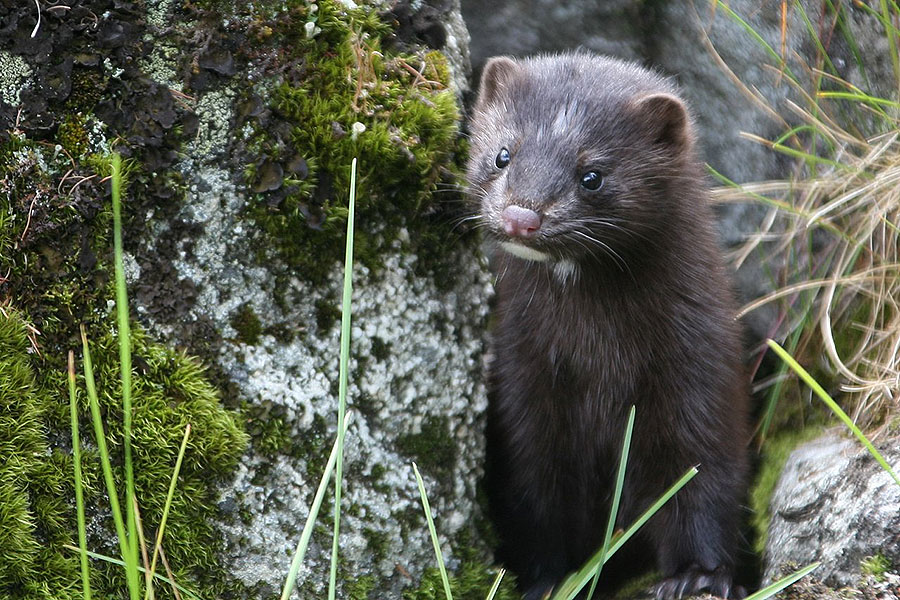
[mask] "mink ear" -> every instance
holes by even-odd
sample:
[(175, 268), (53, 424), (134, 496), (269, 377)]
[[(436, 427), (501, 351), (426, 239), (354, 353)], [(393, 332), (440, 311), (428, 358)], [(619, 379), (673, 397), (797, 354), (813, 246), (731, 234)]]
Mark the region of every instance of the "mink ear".
[(498, 56), (488, 60), (483, 69), (480, 82), (479, 94), (476, 106), (481, 109), (495, 103), (507, 85), (516, 77), (520, 70), (520, 66), (512, 59), (506, 56)]
[(655, 93), (640, 97), (634, 101), (632, 107), (642, 126), (651, 128), (655, 143), (668, 147), (676, 154), (688, 149), (692, 142), (693, 136), (686, 107), (680, 99), (670, 93)]

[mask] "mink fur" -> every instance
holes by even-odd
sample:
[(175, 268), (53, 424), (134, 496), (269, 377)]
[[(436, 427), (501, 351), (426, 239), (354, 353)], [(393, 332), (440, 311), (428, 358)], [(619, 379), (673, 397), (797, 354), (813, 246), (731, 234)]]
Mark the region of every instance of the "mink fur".
[(609, 587), (639, 567), (656, 564), (663, 578), (656, 595), (665, 600), (704, 590), (726, 597), (740, 594), (732, 583), (741, 506), (746, 488), (748, 390), (729, 277), (723, 267), (689, 114), (672, 82), (637, 65), (582, 52), (517, 60), (499, 56), (486, 64), (472, 118), (468, 181), (488, 237), (511, 252), (498, 250), (489, 380), (486, 481), (492, 518), (500, 541), (495, 556), (514, 573), (527, 600), (542, 598), (600, 547), (605, 532), (628, 412), (636, 405), (636, 420), (616, 529), (626, 528), (693, 465), (700, 471), (603, 570), (600, 587)]

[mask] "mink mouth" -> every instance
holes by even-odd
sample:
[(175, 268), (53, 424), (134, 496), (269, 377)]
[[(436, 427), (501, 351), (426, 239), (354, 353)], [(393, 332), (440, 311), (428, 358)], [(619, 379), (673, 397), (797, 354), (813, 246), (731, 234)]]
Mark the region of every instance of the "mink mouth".
[(500, 242), (501, 248), (508, 253), (523, 259), (535, 262), (550, 262), (553, 258), (550, 254), (527, 245), (513, 238), (509, 238)]

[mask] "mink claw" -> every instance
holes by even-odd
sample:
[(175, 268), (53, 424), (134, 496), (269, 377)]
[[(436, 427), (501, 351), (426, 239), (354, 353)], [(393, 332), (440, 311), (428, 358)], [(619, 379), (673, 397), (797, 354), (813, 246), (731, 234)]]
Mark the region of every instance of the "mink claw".
[(697, 569), (691, 569), (667, 578), (656, 586), (656, 600), (677, 600), (703, 592), (707, 592), (715, 596), (731, 600), (740, 600), (746, 596), (746, 590), (741, 586), (734, 586), (731, 575), (724, 571), (716, 570), (711, 572)]

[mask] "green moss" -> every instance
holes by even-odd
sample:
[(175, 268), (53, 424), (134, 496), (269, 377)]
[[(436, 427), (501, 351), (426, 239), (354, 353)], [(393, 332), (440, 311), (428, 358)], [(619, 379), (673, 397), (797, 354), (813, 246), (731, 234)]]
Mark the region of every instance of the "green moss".
[(51, 598), (57, 590), (65, 593), (77, 576), (77, 564), (61, 546), (73, 540), (72, 531), (67, 528), (68, 506), (61, 500), (72, 488), (66, 457), (57, 450), (50, 451), (47, 434), (49, 426), (54, 420), (54, 405), (59, 400), (43, 389), (34, 369), (30, 352), (33, 338), (22, 315), (8, 308), (0, 312), (0, 455), (3, 459), (0, 463), (0, 544), (4, 549), (0, 559), (0, 596)]
[(884, 580), (884, 574), (892, 568), (892, 563), (890, 559), (883, 554), (879, 553), (872, 556), (865, 557), (860, 564), (860, 569), (863, 574), (873, 576), (878, 581)]
[[(73, 598), (80, 592), (77, 556), (63, 547), (75, 540), (72, 468), (65, 368), (67, 350), (80, 348), (78, 325), (87, 325), (111, 453), (121, 461), (122, 436), (118, 352), (114, 320), (107, 307), (110, 294), (110, 212), (107, 188), (96, 174), (106, 168), (104, 158), (85, 154), (73, 169), (72, 159), (52, 146), (14, 133), (0, 142), (0, 274), (0, 367), (0, 457), (0, 547), (12, 549), (0, 555), (0, 596), (7, 598)], [(228, 580), (216, 562), (222, 539), (211, 525), (217, 514), (218, 481), (232, 471), (247, 442), (232, 414), (224, 410), (198, 361), (157, 344), (133, 326), (134, 466), (144, 531), (153, 536), (159, 521), (177, 451), (187, 422), (194, 427), (168, 522), (165, 550), (178, 579), (209, 597), (216, 597)], [(99, 478), (99, 466), (83, 393), (83, 381), (79, 381), (79, 404), (83, 422), (84, 469), (91, 549), (106, 554), (118, 554), (109, 532), (108, 499)], [(92, 587), (101, 597), (115, 597), (123, 587), (121, 569), (99, 562), (92, 563)], [(69, 118), (57, 135), (68, 136), (69, 153), (83, 152), (80, 119)]]
[(427, 416), (423, 422), (419, 433), (402, 435), (398, 437), (396, 442), (398, 450), (402, 453), (415, 459), (421, 471), (441, 480), (448, 478), (453, 475), (449, 470), (456, 460), (457, 445), (450, 434), (448, 417), (443, 416)]
[(386, 532), (366, 527), (361, 531), (367, 542), (367, 549), (371, 552), (373, 560), (375, 564), (386, 558), (390, 543), (389, 537)]
[[(487, 566), (482, 562), (475, 560), (464, 560), (458, 570), (449, 577), (451, 590), (454, 600), (485, 600), (497, 574), (496, 569)], [(402, 596), (404, 600), (442, 600), (446, 597), (438, 568), (426, 568), (418, 587), (405, 590)], [(516, 600), (521, 598), (515, 588), (514, 577), (507, 572), (494, 599), (501, 600)]]
[[(382, 47), (382, 38), (390, 31), (370, 6), (349, 10), (339, 0), (321, 0), (315, 13), (304, 3), (291, 3), (289, 12), (271, 25), (273, 43), (291, 50), (298, 67), (286, 73), (270, 95), (270, 105), (289, 133), (285, 136), (273, 135), (271, 126), (256, 125), (248, 143), (255, 158), (246, 170), (249, 187), (260, 194), (248, 213), (261, 226), (284, 259), (306, 277), (317, 280), (327, 277), (343, 254), (351, 160), (359, 158), (356, 245), (357, 261), (378, 270), (383, 251), (399, 238), (402, 227), (422, 221), (436, 208), (431, 196), (457, 159), (458, 113), (455, 95), (449, 89), (449, 70), (441, 53), (398, 54)], [(312, 38), (305, 33), (307, 24), (318, 32)]]
[(343, 583), (343, 590), (349, 600), (368, 600), (375, 589), (376, 583), (375, 577), (371, 575), (364, 575), (352, 581), (347, 581)]
[(751, 524), (755, 532), (755, 551), (761, 554), (764, 550), (767, 538), (768, 527), (771, 519), (770, 506), (771, 497), (785, 464), (791, 453), (797, 446), (819, 435), (823, 429), (819, 426), (811, 426), (798, 430), (783, 429), (767, 439), (762, 450), (757, 477), (750, 490), (750, 506), (752, 511)]
[[(0, 596), (15, 598), (69, 598), (75, 595), (78, 565), (76, 555), (63, 547), (75, 538), (71, 455), (62, 449), (67, 435), (65, 377), (61, 360), (31, 353), (33, 336), (22, 314), (8, 308), (0, 313), (0, 454), (5, 457), (0, 469), (0, 541), (7, 550), (0, 558)], [(202, 367), (194, 360), (152, 342), (137, 327), (133, 333), (134, 459), (137, 493), (145, 532), (154, 532), (159, 522), (179, 444), (188, 422), (193, 428), (169, 518), (164, 548), (179, 580), (212, 591), (220, 589), (216, 556), (222, 542), (212, 525), (218, 494), (217, 481), (231, 472), (246, 442), (232, 415), (222, 409), (215, 391), (205, 380)], [(91, 345), (108, 441), (114, 456), (120, 456), (122, 439), (120, 387), (118, 381), (118, 345), (112, 333), (99, 334)], [(87, 506), (93, 534), (89, 542), (93, 550), (115, 554), (101, 528), (108, 525), (106, 491), (98, 484), (99, 466), (91, 434), (85, 433), (82, 443), (86, 449), (84, 461)], [(91, 566), (94, 592), (110, 598), (123, 587), (120, 569), (98, 563)], [(85, 420), (88, 413), (84, 394), (79, 392), (80, 413)], [(119, 490), (123, 487), (122, 473), (116, 467)], [(81, 432), (93, 431), (84, 420)], [(101, 329), (111, 330), (110, 323)]]
[(74, 157), (79, 157), (85, 153), (89, 146), (89, 140), (86, 128), (86, 120), (84, 116), (79, 113), (74, 113), (66, 116), (58, 128), (57, 137), (58, 142), (68, 153)]
[(271, 456), (280, 453), (289, 453), (292, 443), (291, 431), (283, 415), (270, 415), (264, 406), (256, 405), (249, 405), (244, 409), (244, 414), (247, 430), (253, 441), (254, 446), (264, 455)]
[(257, 344), (263, 329), (261, 321), (249, 304), (244, 304), (230, 316), (230, 325), (237, 331), (239, 341), (246, 344), (253, 345)]

